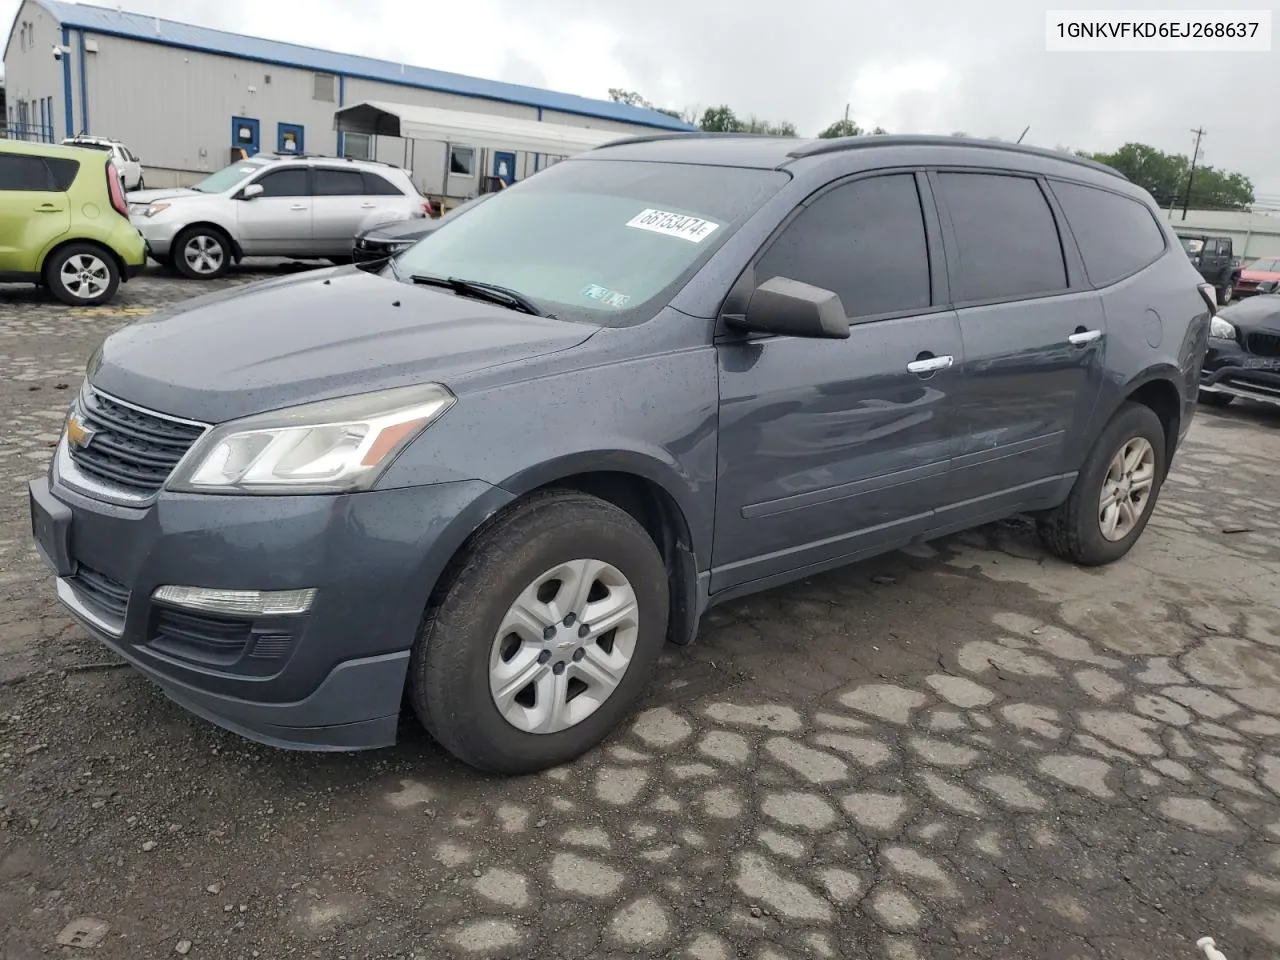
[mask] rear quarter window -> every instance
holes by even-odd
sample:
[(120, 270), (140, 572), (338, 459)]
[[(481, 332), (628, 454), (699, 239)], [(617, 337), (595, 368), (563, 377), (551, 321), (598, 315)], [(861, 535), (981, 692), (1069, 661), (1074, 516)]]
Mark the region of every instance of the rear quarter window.
[(1139, 201), (1097, 188), (1063, 181), (1051, 181), (1051, 187), (1061, 206), (1078, 245), (1089, 280), (1096, 286), (1108, 285), (1136, 273), (1155, 261), (1166, 251), (1165, 235), (1148, 207)]
[(50, 157), (45, 160), (53, 179), (54, 187), (57, 191), (65, 191), (69, 189), (76, 179), (80, 166), (80, 162), (72, 159)]
[(366, 171), (362, 173), (365, 195), (376, 196), (404, 196), (403, 192), (385, 178)]

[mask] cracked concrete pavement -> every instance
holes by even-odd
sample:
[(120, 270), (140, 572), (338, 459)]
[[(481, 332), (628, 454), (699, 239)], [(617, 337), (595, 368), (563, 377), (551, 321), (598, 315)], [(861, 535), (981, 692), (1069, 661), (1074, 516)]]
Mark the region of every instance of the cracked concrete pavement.
[[(89, 917), (100, 957), (543, 957), (663, 956), (700, 959), (812, 957), (1191, 960), (1198, 936), (1212, 935), (1229, 960), (1276, 957), (1280, 942), (1280, 412), (1255, 406), (1200, 412), (1146, 534), (1129, 558), (1104, 570), (1079, 570), (1046, 557), (1026, 524), (1010, 521), (811, 579), (712, 611), (694, 648), (667, 650), (642, 712), (606, 744), (574, 764), (534, 777), (501, 781), (453, 763), (407, 720), (399, 747), (362, 755), (292, 755), (246, 743), (187, 714), (85, 637), (53, 601), (51, 582), (29, 542), (24, 481), (42, 472), (88, 353), (111, 328), (209, 287), (149, 273), (99, 311), (72, 311), (14, 287), (0, 287), (0, 485), (0, 917), (0, 959), (80, 954), (55, 942), (70, 922)], [(222, 282), (240, 282), (273, 272), (266, 266)]]

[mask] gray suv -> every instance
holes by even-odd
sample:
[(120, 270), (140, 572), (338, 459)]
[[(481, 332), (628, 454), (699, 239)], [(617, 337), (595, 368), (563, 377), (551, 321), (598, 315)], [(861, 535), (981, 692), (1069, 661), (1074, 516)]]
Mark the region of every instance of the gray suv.
[(427, 203), (404, 170), (384, 163), (297, 155), (273, 156), (260, 155), (234, 163), (190, 187), (139, 191), (129, 194), (130, 218), (145, 238), (150, 258), (193, 279), (216, 279), (243, 256), (277, 256), (350, 261), (353, 237), (372, 226), (425, 217)]
[(444, 225), (373, 274), (345, 266), (204, 297), (111, 334), (92, 358), (47, 476), (29, 486), (35, 537), (56, 574), (57, 595), (88, 630), (193, 712), (260, 742), (305, 749), (365, 749), (393, 743), (403, 700), (444, 747), (477, 768), (515, 774), (565, 762), (602, 740), (640, 698), (664, 642), (691, 643), (709, 606), (1020, 512), (1036, 516), (1049, 549), (1072, 562), (1096, 566), (1120, 559), (1142, 533), (1193, 412), (1214, 301), (1147, 194), (1108, 168), (1063, 154), (954, 138), (876, 137), (825, 141), (674, 134), (622, 141), (561, 162)]

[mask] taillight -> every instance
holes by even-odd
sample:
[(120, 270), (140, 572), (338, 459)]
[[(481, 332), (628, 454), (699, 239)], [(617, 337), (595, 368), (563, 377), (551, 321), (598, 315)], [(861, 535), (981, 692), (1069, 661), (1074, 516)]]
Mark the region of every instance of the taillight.
[(109, 197), (112, 207), (124, 217), (128, 218), (128, 207), (119, 173), (112, 162), (108, 160), (106, 167)]
[(1206, 282), (1198, 284), (1198, 289), (1201, 295), (1209, 309), (1211, 317), (1216, 315), (1218, 307), (1216, 290), (1214, 286)]

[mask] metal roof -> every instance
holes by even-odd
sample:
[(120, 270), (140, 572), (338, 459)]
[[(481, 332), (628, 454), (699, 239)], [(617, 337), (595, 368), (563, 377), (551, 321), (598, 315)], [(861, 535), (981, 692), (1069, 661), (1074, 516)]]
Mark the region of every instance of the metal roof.
[(65, 26), (123, 38), (290, 67), (505, 102), (588, 117), (671, 130), (693, 129), (684, 122), (656, 111), (532, 87), (489, 80), (420, 67), (237, 34), (161, 18), (62, 0), (35, 0)]
[(567, 156), (591, 149), (617, 137), (616, 132), (568, 126), (554, 123), (406, 104), (367, 101), (341, 108), (335, 112), (335, 127), (341, 131), (397, 137), (406, 139), (457, 142), (488, 149), (511, 150), (555, 156)]

